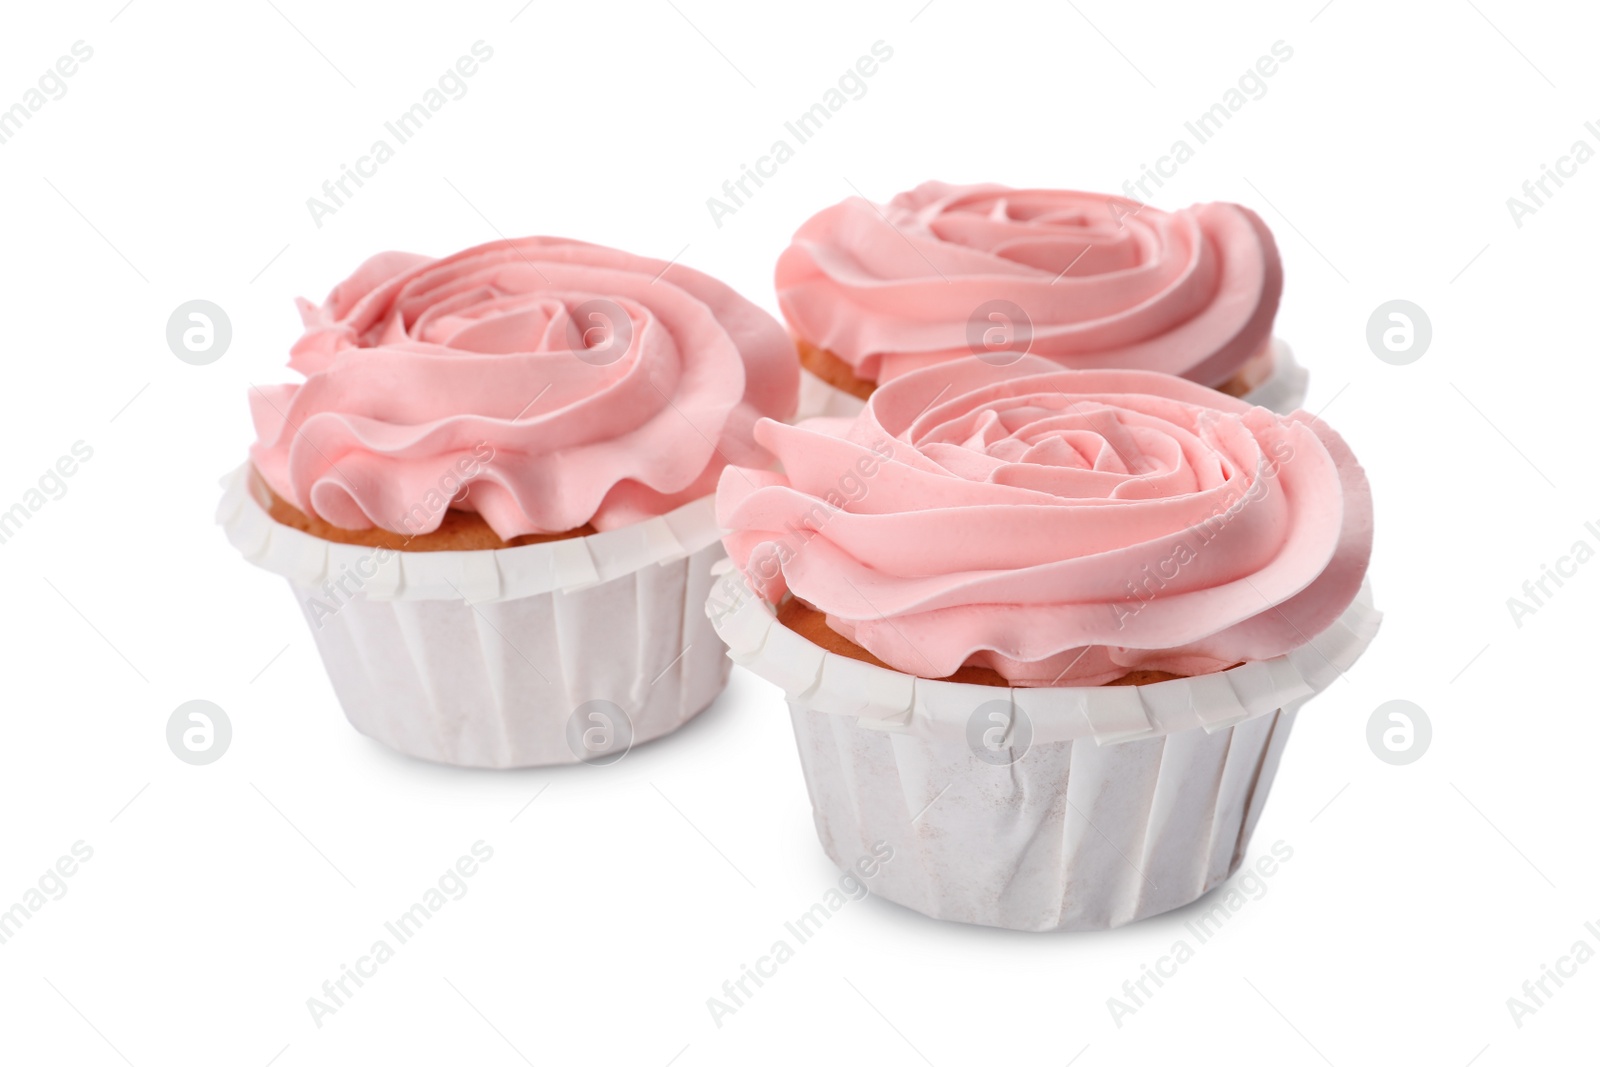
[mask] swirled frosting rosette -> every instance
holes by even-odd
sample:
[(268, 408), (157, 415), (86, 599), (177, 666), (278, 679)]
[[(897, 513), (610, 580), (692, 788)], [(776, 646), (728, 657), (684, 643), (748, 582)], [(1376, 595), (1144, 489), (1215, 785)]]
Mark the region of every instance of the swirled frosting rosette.
[(758, 423), (755, 439), (778, 457), (783, 471), (728, 470), (719, 484), (718, 513), (731, 559), (763, 598), (776, 605), (791, 596), (825, 615), (828, 627), (885, 665), (921, 678), (945, 678), (964, 668), (987, 668), (1012, 686), (1094, 686), (1146, 670), (1194, 676), (1277, 656), (1307, 644), (1352, 605), (1365, 574), (1372, 542), (1372, 505), (1366, 476), (1344, 442), (1327, 424), (1301, 410), (1283, 417), (1180, 378), (1139, 370), (1070, 371), (1031, 355), (1002, 368), (971, 359), (902, 374), (876, 390), (857, 418)]
[[(1257, 214), (1237, 204), (1211, 203), (1168, 212), (1119, 197), (1061, 190), (1020, 190), (992, 184), (959, 186), (930, 181), (880, 207), (856, 196), (826, 209), (804, 223), (776, 264), (776, 283), (781, 310), (801, 342), (810, 368), (816, 355), (828, 365), (820, 376), (859, 395), (917, 369), (950, 360), (1025, 351), (1067, 368), (1160, 371), (1241, 395), (1271, 375), (1271, 332), (1283, 285), (1282, 265), (1272, 235)], [(999, 333), (998, 351), (989, 351), (991, 328)], [(855, 381), (836, 382), (838, 366)]]
[(301, 302), (306, 331), (292, 350), (291, 364), (307, 381), (253, 390), (250, 403), (258, 437), (250, 457), (269, 487), (299, 510), (342, 529), (426, 533), (440, 522), (442, 509), (416, 521), (418, 502), (437, 490), (441, 471), (471, 470), (451, 508), (477, 512), (501, 539), (568, 531), (588, 525), (602, 532), (659, 515), (711, 492), (725, 464), (764, 465), (769, 459), (751, 437), (759, 417), (786, 418), (795, 409), (798, 375), (792, 346), (778, 322), (718, 281), (682, 266), (572, 240), (536, 237), (489, 243), (442, 259), (387, 252), (367, 261), (319, 306)]
[(701, 606), (724, 554), (714, 516), (712, 490), (729, 462), (761, 468), (773, 460), (752, 435), (757, 420), (793, 415), (800, 376), (792, 342), (778, 322), (721, 283), (688, 268), (572, 240), (538, 237), (489, 243), (442, 259), (390, 252), (370, 258), (320, 304), (300, 303), (305, 328), (289, 362), (306, 380), (251, 391), (256, 437), (248, 465), (229, 476), (218, 516), (231, 541), (250, 562), (286, 578), (308, 622), (340, 705), (354, 728), (409, 756), (453, 765), (500, 768), (617, 761), (635, 745), (669, 734), (706, 708), (726, 685), (730, 664)]

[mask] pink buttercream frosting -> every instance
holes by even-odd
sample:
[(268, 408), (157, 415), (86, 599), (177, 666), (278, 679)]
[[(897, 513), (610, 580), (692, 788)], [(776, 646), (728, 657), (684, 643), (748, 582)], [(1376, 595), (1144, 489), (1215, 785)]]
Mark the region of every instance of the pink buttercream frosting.
[(1365, 574), (1372, 542), (1372, 504), (1365, 474), (1339, 435), (1304, 410), (1282, 416), (1182, 379), (1145, 371), (1072, 371), (1030, 355), (1005, 368), (970, 359), (911, 372), (877, 388), (857, 418), (758, 423), (755, 438), (779, 458), (783, 472), (729, 469), (722, 477), (716, 502), (730, 556), (759, 595), (776, 605), (788, 592), (824, 613), (831, 627), (897, 670), (927, 678), (946, 677), (965, 665), (992, 668), (1016, 686), (1098, 685), (1143, 668), (1193, 676), (1279, 655), (1303, 645), (1334, 622), (1355, 598)]
[[(857, 378), (884, 383), (918, 368), (975, 354), (973, 318), (980, 346), (997, 329), (999, 341), (1073, 369), (1143, 369), (1175, 374), (1211, 387), (1221, 385), (1267, 347), (1283, 284), (1282, 266), (1273, 237), (1257, 214), (1239, 205), (1210, 202), (1170, 213), (1120, 197), (1060, 190), (1018, 190), (992, 184), (959, 186), (930, 181), (880, 207), (856, 196), (830, 207), (803, 223), (776, 265), (776, 283), (781, 310), (798, 337), (849, 362)], [(989, 305), (1002, 300), (1022, 310), (1021, 322)]]
[(657, 515), (711, 492), (725, 464), (765, 466), (771, 459), (751, 437), (759, 417), (790, 417), (797, 402), (799, 365), (782, 325), (725, 285), (693, 269), (573, 240), (535, 237), (486, 244), (440, 260), (392, 251), (369, 258), (319, 306), (300, 301), (306, 332), (293, 347), (289, 364), (307, 380), (252, 390), (251, 406), (257, 437), (251, 460), (273, 491), (296, 507), (342, 528), (421, 533), (436, 528), (444, 508), (417, 508), (445, 486), (454, 507), (477, 511), (501, 538), (571, 530), (589, 523), (603, 531)]

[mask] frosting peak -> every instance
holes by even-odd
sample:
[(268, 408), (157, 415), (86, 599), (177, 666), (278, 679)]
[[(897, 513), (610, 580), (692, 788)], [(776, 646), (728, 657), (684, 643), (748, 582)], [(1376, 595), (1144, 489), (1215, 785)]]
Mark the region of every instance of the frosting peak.
[(292, 348), (290, 363), (307, 381), (262, 387), (250, 395), (258, 439), (251, 451), (253, 463), (275, 492), (301, 510), (344, 528), (421, 533), (437, 528), (444, 509), (418, 508), (445, 484), (451, 507), (477, 511), (501, 538), (568, 531), (588, 523), (603, 531), (666, 512), (710, 491), (727, 462), (763, 466), (770, 460), (750, 436), (757, 418), (790, 416), (797, 399), (798, 375), (792, 346), (778, 322), (723, 284), (689, 268), (569, 239), (537, 237), (484, 244), (441, 260), (393, 251), (372, 257), (317, 305), (300, 301), (306, 332)]
[(1025, 350), (1073, 369), (1143, 369), (1175, 374), (1211, 387), (1224, 383), (1267, 346), (1282, 289), (1282, 265), (1271, 233), (1255, 213), (1238, 205), (1211, 202), (1170, 213), (1120, 197), (1060, 190), (1017, 190), (998, 185), (955, 186), (930, 181), (880, 207), (856, 196), (826, 209), (804, 222), (777, 263), (776, 282), (781, 309), (798, 336), (850, 363), (857, 377), (883, 383), (917, 368), (974, 354), (969, 325), (987, 303), (1004, 300), (1020, 308), (1031, 339)]
[(789, 592), (824, 613), (831, 627), (895, 669), (928, 678), (944, 678), (964, 666), (988, 667), (1018, 686), (1099, 685), (1138, 669), (1197, 675), (1290, 652), (1330, 626), (1356, 597), (1371, 552), (1372, 508), (1367, 478), (1338, 434), (1304, 410), (1283, 417), (1179, 378), (1143, 371), (1070, 371), (1031, 355), (1006, 368), (971, 359), (908, 373), (877, 389), (855, 419), (810, 419), (794, 427), (763, 420), (755, 436), (781, 460), (784, 473), (727, 471), (719, 485), (718, 512), (731, 558), (763, 597), (776, 604)]

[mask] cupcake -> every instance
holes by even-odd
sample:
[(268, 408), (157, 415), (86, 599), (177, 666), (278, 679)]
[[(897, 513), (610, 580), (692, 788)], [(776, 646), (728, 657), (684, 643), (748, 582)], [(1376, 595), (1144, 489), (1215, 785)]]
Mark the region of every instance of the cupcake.
[(722, 558), (711, 495), (726, 465), (762, 469), (772, 458), (752, 437), (758, 419), (790, 417), (797, 401), (798, 369), (791, 343), (778, 322), (721, 283), (692, 269), (578, 241), (541, 237), (485, 244), (443, 259), (387, 252), (365, 262), (319, 306), (300, 302), (305, 328), (288, 361), (305, 381), (254, 388), (249, 399), (256, 435), (247, 463), (228, 478), (219, 520), (250, 561), (286, 577), (305, 613), (339, 701), (355, 728), (406, 754), (449, 764), (494, 767), (612, 761), (635, 744), (670, 732), (705, 708), (726, 685), (727, 663), (703, 613), (713, 564)]
[(1363, 586), (1373, 535), (1368, 481), (1341, 437), (1312, 414), (1278, 414), (1178, 377), (1139, 370), (1074, 371), (1032, 355), (1002, 368), (967, 359), (905, 372), (874, 391), (857, 417), (758, 423), (755, 434), (783, 469), (724, 472), (716, 504), (732, 563), (707, 607), (734, 660), (785, 689), (823, 849), (843, 868), (883, 842), (894, 856), (869, 883), (871, 891), (936, 918), (1025, 930), (1109, 928), (1188, 904), (1227, 878), (1242, 860), (1298, 708), (1357, 659), (1379, 624)]
[(1271, 336), (1284, 278), (1273, 235), (1253, 211), (1231, 203), (1204, 204), (1169, 213), (1122, 197), (1057, 190), (1017, 190), (993, 184), (960, 186), (930, 181), (880, 207), (857, 196), (829, 207), (802, 224), (775, 267), (779, 305), (797, 341), (804, 369), (800, 414), (853, 415), (876, 387), (924, 366), (975, 357), (1000, 365), (1032, 353), (1071, 369), (1147, 370), (1173, 374), (1284, 413), (1300, 406), (1307, 378), (1286, 345)]

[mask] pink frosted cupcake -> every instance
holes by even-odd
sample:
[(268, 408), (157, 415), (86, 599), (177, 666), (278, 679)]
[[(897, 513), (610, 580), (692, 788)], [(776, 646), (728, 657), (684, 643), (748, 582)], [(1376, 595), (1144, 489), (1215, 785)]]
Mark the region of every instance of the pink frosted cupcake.
[(712, 564), (721, 557), (710, 494), (727, 463), (764, 467), (771, 458), (751, 437), (758, 418), (785, 418), (795, 410), (798, 371), (792, 346), (776, 321), (722, 284), (688, 268), (568, 239), (530, 238), (484, 245), (441, 259), (391, 252), (370, 258), (319, 307), (301, 302), (306, 328), (289, 361), (306, 381), (260, 388), (249, 399), (257, 433), (248, 464), (229, 478), (220, 519), (251, 561), (290, 578), (347, 716), (358, 729), (409, 755), (452, 764), (503, 767), (619, 759), (630, 745), (669, 732), (707, 706), (726, 683), (727, 665), (702, 613)]
[(1283, 416), (1176, 377), (1144, 371), (1069, 371), (1032, 355), (1002, 368), (962, 359), (900, 374), (875, 391), (857, 417), (758, 424), (755, 438), (778, 457), (783, 471), (727, 471), (719, 485), (718, 512), (733, 566), (707, 607), (733, 658), (786, 690), (822, 845), (841, 867), (886, 841), (895, 856), (869, 884), (874, 892), (935, 917), (1028, 930), (1108, 928), (1187, 904), (1227, 878), (1243, 856), (1297, 709), (1361, 654), (1379, 622), (1362, 589), (1372, 542), (1372, 504), (1365, 474), (1336, 432), (1303, 410)]
[(775, 268), (779, 304), (798, 342), (803, 367), (801, 414), (853, 415), (875, 388), (920, 367), (976, 356), (998, 366), (1030, 352), (1070, 369), (1139, 369), (1173, 374), (1280, 411), (1294, 410), (1304, 398), (1306, 375), (1272, 331), (1284, 279), (1272, 233), (1255, 213), (1238, 205), (1212, 202), (1169, 213), (1122, 197), (1057, 190), (1017, 190), (998, 185), (955, 186), (930, 181), (882, 206), (854, 197), (821, 211), (801, 226)]

